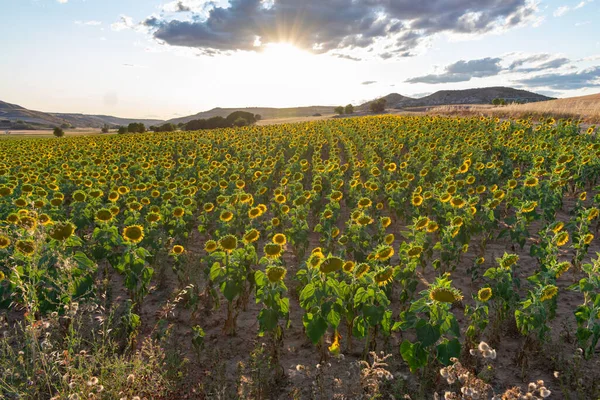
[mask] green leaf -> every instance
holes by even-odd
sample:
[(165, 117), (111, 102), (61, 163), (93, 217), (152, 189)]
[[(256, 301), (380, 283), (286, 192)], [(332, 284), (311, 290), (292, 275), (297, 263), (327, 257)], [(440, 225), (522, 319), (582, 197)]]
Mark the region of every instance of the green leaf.
[(308, 313), (303, 316), (303, 323), (305, 327), (307, 335), (313, 344), (317, 344), (321, 338), (327, 330), (328, 326), (327, 321), (319, 315), (315, 315)]
[(416, 331), (417, 339), (421, 342), (422, 346), (426, 348), (434, 344), (438, 341), (441, 336), (439, 330), (428, 323), (422, 319), (417, 322)]
[(411, 372), (415, 372), (418, 369), (424, 367), (427, 363), (427, 354), (419, 342), (414, 344), (407, 340), (404, 340), (401, 345), (400, 350), (401, 355), (403, 359), (407, 362), (410, 368)]
[(437, 346), (437, 357), (440, 362), (446, 366), (451, 364), (450, 359), (454, 357), (457, 358), (460, 356), (461, 348), (460, 342), (456, 339), (452, 339), (454, 340), (444, 342)]
[(278, 314), (275, 310), (269, 309), (263, 309), (259, 314), (258, 318), (261, 332), (271, 331), (275, 329), (277, 325), (278, 321)]

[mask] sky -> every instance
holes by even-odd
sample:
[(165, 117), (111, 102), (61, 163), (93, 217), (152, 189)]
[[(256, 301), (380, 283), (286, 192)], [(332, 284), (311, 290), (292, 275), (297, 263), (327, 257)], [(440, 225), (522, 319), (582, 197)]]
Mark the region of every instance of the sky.
[(494, 86), (510, 86), (557, 97), (570, 97), (600, 92), (600, 0), (273, 0), (0, 0), (0, 100), (38, 111), (113, 115), (118, 117), (170, 119), (218, 107), (283, 107), (358, 104), (393, 92), (417, 98), (437, 91)]

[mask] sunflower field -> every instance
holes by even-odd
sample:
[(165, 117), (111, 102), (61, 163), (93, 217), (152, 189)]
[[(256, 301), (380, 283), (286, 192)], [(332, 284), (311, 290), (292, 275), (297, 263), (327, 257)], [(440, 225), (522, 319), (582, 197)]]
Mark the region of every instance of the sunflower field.
[(320, 398), (433, 398), (462, 399), (548, 397), (551, 392), (570, 398), (597, 398), (600, 394), (600, 276), (599, 215), (600, 141), (594, 129), (570, 120), (502, 120), (484, 117), (381, 116), (206, 131), (93, 136), (52, 139), (0, 139), (0, 394), (7, 398), (213, 398), (217, 399)]

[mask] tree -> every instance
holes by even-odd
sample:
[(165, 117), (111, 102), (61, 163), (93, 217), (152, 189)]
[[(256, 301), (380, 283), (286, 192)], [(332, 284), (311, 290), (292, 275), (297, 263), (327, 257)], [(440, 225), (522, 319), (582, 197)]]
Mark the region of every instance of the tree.
[(101, 130), (103, 134), (104, 133), (109, 133), (109, 126), (108, 124), (104, 124)]
[(334, 109), (334, 112), (339, 115), (343, 115), (345, 110), (343, 106), (339, 106)]
[(144, 133), (146, 130), (145, 125), (142, 123), (130, 123), (127, 128), (129, 133)]
[(505, 99), (499, 98), (495, 98), (494, 100), (493, 98), (492, 104), (497, 106), (502, 105), (506, 105), (506, 103)]
[(59, 127), (55, 127), (53, 133), (55, 137), (62, 137), (66, 134), (65, 133), (63, 129)]
[(239, 117), (241, 118), (237, 118), (233, 123), (233, 126), (238, 127), (248, 126), (249, 124), (247, 120), (243, 118)]
[(154, 131), (157, 132), (172, 132), (176, 130), (177, 129), (175, 125), (171, 123), (166, 123), (158, 127), (155, 127)]
[(120, 126), (118, 129), (118, 134), (124, 134), (128, 133), (128, 128), (123, 126)]
[(241, 118), (247, 121), (246, 125), (250, 125), (255, 123), (256, 121), (254, 114), (248, 112), (242, 111), (236, 111), (226, 116), (227, 126), (236, 126), (235, 123), (237, 120)]
[(371, 112), (376, 113), (381, 113), (385, 111), (386, 101), (386, 100), (382, 98), (372, 102), (369, 105)]
[(262, 116), (260, 114), (255, 114), (254, 116), (256, 122), (257, 120), (257, 122), (261, 120), (262, 120)]
[(353, 114), (354, 112), (354, 106), (352, 104), (348, 104), (345, 108), (345, 114)]

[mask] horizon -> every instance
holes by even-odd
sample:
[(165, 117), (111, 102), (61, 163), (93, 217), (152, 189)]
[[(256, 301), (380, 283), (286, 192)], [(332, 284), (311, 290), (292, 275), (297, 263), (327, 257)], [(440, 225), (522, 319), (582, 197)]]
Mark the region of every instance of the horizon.
[(591, 20), (600, 12), (599, 1), (545, 1), (513, 0), (509, 2), (482, 1), (474, 5), (466, 1), (415, 6), (409, 2), (323, 1), (294, 2), (290, 0), (238, 0), (209, 2), (204, 0), (105, 2), (94, 0), (4, 0), (6, 21), (0, 28), (0, 34), (5, 39), (5, 63), (0, 66), (0, 100), (42, 112), (116, 116), (124, 118), (170, 120), (217, 108), (288, 108), (362, 103), (393, 93), (417, 98), (442, 90), (457, 90), (498, 86), (513, 87), (553, 97), (572, 97), (596, 93), (600, 84), (600, 30)]

